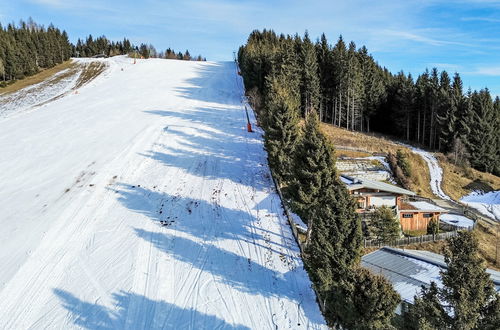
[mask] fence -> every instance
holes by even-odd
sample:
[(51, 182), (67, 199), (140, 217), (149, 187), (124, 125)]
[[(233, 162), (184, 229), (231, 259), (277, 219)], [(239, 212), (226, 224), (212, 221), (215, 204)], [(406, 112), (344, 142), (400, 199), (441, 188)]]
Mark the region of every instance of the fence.
[(388, 242), (383, 242), (377, 239), (371, 240), (364, 239), (364, 247), (371, 247), (394, 246), (392, 247), (403, 246), (413, 244), (418, 244), (422, 243), (439, 241), (449, 239), (447, 238), (453, 237), (457, 235), (459, 231), (472, 231), (474, 227), (464, 228), (464, 229), (441, 233), (433, 235), (426, 235), (414, 237), (407, 237), (395, 240)]

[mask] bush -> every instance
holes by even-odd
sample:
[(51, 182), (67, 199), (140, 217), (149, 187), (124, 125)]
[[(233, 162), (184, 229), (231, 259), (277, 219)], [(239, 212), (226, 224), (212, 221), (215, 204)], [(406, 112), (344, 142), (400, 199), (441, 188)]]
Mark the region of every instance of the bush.
[(430, 235), (435, 235), (439, 233), (439, 220), (438, 222), (437, 218), (433, 217), (430, 221), (427, 226), (427, 234)]

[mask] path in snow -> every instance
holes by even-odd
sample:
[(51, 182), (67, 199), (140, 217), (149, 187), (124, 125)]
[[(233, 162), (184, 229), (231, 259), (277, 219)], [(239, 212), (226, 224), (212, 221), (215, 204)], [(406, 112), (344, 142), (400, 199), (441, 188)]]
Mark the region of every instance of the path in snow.
[(195, 62), (152, 59), (139, 61), (135, 66), (125, 57), (105, 59), (109, 69), (78, 92), (50, 102), (46, 107), (7, 118), (0, 122), (0, 181), (2, 185), (0, 192), (0, 242), (0, 329), (46, 328), (125, 329), (185, 328), (192, 329), (269, 329), (326, 328), (294, 240), (271, 180), (260, 131), (249, 133), (245, 132), (246, 117), (240, 101), (243, 91), (233, 63)]
[(443, 191), (441, 187), (443, 178), (443, 171), (439, 164), (439, 163), (435, 156), (428, 152), (423, 150), (406, 144), (401, 144), (411, 149), (415, 153), (421, 156), (427, 164), (429, 169), (430, 175), (430, 186), (433, 193), (437, 196), (442, 199), (451, 201), (452, 199)]

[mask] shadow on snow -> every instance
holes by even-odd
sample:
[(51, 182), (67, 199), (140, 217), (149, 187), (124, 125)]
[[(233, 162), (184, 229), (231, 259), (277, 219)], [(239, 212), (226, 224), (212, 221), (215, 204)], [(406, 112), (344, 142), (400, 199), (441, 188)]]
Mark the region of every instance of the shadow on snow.
[[(86, 302), (81, 300), (72, 294), (66, 291), (58, 289), (54, 289), (54, 294), (62, 301), (63, 307), (71, 313), (74, 324), (81, 328), (90, 330), (101, 329), (169, 329), (236, 329), (241, 330), (250, 328), (240, 325), (233, 325), (215, 316), (202, 313), (191, 308), (185, 309), (164, 301), (155, 301), (141, 295), (121, 291), (112, 295), (114, 304), (113, 308), (109, 308), (92, 302)], [(128, 306), (131, 301), (141, 301), (141, 307), (140, 313), (130, 316)]]

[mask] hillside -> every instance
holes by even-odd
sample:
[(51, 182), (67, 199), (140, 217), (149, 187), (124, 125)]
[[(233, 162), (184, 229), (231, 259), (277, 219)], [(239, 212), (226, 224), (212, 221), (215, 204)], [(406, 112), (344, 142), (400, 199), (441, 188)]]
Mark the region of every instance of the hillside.
[[(413, 175), (410, 179), (411, 189), (415, 192), (424, 197), (431, 198), (436, 198), (430, 187), (430, 176), (429, 169), (423, 158), (412, 152), (407, 146), (396, 143), (396, 140), (380, 134), (355, 132), (327, 124), (323, 123), (322, 128), (326, 135), (330, 138), (334, 145), (338, 156), (359, 157), (364, 157), (369, 156), (373, 153), (395, 153), (400, 149), (408, 153)], [(448, 161), (444, 154), (436, 153), (439, 164), (443, 169), (443, 183), (442, 187), (445, 193), (457, 201), (464, 196), (478, 189), (493, 190), (500, 190), (500, 177), (487, 173), (481, 172), (471, 168), (457, 166)], [(355, 152), (344, 147), (352, 148)]]
[(271, 179), (260, 131), (249, 133), (245, 131), (246, 119), (241, 100), (244, 92), (233, 63), (174, 61), (156, 59), (132, 61), (124, 56), (95, 61), (106, 69), (87, 84), (79, 85), (76, 76), (60, 96), (31, 104), (28, 97), (7, 109), (10, 115), (0, 118), (0, 176), (1, 240), (0, 262), (0, 328), (76, 328), (95, 329), (208, 328), (215, 329), (326, 328), (313, 292)]

